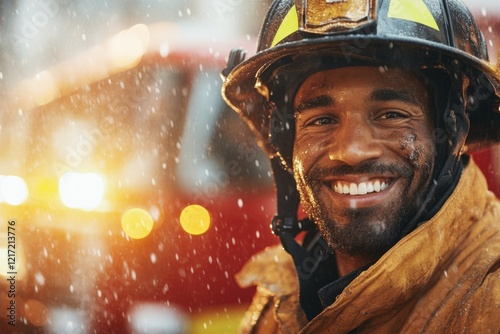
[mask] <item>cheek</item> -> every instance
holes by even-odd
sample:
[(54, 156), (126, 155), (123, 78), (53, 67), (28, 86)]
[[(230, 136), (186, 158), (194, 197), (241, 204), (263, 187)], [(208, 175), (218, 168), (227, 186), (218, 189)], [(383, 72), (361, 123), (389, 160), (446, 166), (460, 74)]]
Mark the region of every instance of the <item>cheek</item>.
[(312, 168), (312, 164), (308, 158), (303, 154), (297, 153), (299, 154), (294, 154), (292, 160), (292, 164), (293, 174), (299, 188), (305, 189), (305, 186), (307, 189), (308, 181), (307, 183), (308, 175), (308, 171)]
[(303, 163), (300, 157), (295, 154), (294, 154), (292, 159), (292, 163), (293, 173), (296, 179), (303, 179), (304, 175), (304, 168)]
[(326, 154), (327, 155), (329, 144), (324, 141), (318, 140), (312, 140), (303, 136), (302, 138), (296, 138), (294, 142), (293, 156), (294, 164), (299, 163), (302, 170), (308, 170), (312, 166)]
[(314, 197), (310, 186), (307, 182), (307, 180), (305, 168), (302, 162), (296, 155), (293, 159), (293, 172), (295, 180), (297, 184), (297, 188), (299, 192), (301, 201), (305, 211), (311, 213), (310, 208), (312, 208), (314, 201)]

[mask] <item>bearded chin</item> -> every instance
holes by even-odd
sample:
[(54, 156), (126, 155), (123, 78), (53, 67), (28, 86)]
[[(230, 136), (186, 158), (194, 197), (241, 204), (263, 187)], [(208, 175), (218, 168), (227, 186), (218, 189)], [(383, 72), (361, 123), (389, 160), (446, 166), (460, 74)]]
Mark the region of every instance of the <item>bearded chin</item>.
[[(383, 210), (371, 208), (341, 209), (335, 209), (317, 197), (313, 195), (317, 199), (308, 203), (304, 203), (304, 209), (316, 222), (323, 237), (327, 242), (331, 248), (336, 249), (343, 253), (353, 255), (376, 255), (380, 256), (397, 243), (402, 236), (402, 232), (407, 223), (412, 219), (418, 209), (414, 204), (410, 206), (409, 201), (401, 204), (397, 210)], [(320, 208), (328, 208), (332, 211), (324, 211)]]
[[(318, 168), (310, 170), (308, 175), (304, 175), (304, 169), (299, 161), (294, 161), (294, 174), (304, 211), (315, 220), (323, 237), (331, 247), (343, 253), (351, 255), (364, 255), (373, 256), (382, 255), (399, 241), (407, 224), (415, 217), (426, 195), (433, 165), (431, 161), (423, 163), (423, 169), (418, 184), (412, 185), (414, 174), (412, 168), (404, 165), (382, 165), (368, 162), (357, 166), (340, 165), (325, 169)], [(382, 174), (389, 173), (400, 176), (399, 186), (392, 190), (393, 193), (390, 200), (371, 207), (335, 207), (329, 194), (332, 190), (327, 190), (325, 184), (321, 180), (330, 175)]]
[(381, 255), (399, 241), (405, 221), (392, 221), (377, 219), (373, 219), (373, 214), (371, 209), (349, 209), (338, 213), (344, 217), (343, 222), (333, 220), (322, 214), (316, 215), (316, 221), (323, 237), (331, 247), (349, 255)]

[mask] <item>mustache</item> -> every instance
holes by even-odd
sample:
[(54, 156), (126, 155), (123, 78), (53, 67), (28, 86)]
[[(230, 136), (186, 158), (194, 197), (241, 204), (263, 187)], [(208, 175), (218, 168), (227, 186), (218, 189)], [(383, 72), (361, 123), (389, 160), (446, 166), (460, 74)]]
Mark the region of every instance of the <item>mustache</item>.
[(397, 175), (408, 178), (412, 178), (414, 174), (413, 170), (409, 166), (401, 164), (388, 164), (372, 161), (366, 161), (356, 165), (350, 165), (342, 163), (326, 167), (317, 166), (312, 168), (308, 176), (309, 179), (320, 179), (331, 176), (359, 175), (366, 174), (391, 175)]

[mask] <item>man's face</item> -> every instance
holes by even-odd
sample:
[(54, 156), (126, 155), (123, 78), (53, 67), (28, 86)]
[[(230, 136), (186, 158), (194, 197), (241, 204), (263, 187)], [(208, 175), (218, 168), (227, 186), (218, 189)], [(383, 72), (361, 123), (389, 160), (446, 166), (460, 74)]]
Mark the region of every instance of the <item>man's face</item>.
[(293, 158), (294, 173), (305, 211), (315, 219), (324, 237), (330, 245), (345, 253), (353, 255), (380, 255), (396, 243), (403, 228), (416, 213), (423, 201), (431, 180), (435, 157), (435, 146), (432, 139), (433, 119), (427, 88), (417, 76), (401, 69), (390, 68), (368, 67), (349, 67), (323, 71), (308, 77), (298, 90), (294, 100), (294, 106), (296, 129)]

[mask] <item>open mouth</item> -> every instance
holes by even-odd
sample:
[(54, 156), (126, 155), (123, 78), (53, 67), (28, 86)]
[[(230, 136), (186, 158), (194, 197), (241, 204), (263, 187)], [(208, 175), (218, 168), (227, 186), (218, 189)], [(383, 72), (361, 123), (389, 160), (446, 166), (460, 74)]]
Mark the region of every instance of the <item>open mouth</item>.
[(340, 181), (335, 181), (330, 184), (330, 188), (334, 190), (335, 193), (354, 196), (364, 195), (372, 193), (377, 193), (382, 191), (388, 188), (390, 183), (387, 179), (377, 179), (359, 183)]

